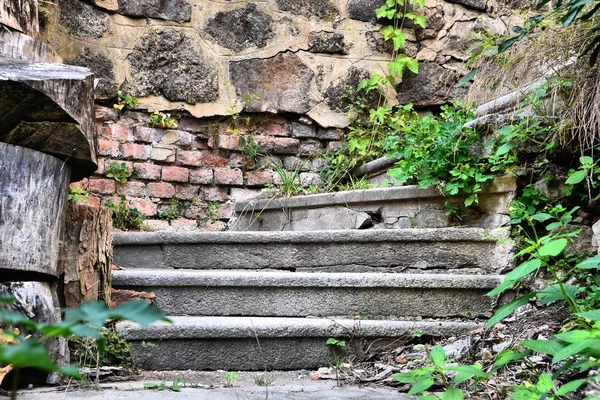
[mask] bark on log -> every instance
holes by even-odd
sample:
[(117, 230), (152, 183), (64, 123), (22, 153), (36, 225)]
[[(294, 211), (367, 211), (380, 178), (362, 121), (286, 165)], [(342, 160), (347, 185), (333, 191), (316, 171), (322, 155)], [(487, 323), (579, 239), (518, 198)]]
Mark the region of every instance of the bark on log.
[(64, 210), (66, 206), (70, 167), (59, 159), (40, 152), (21, 147), (0, 143), (0, 282), (35, 280), (43, 281), (56, 280), (59, 244), (64, 223)]
[(37, 1), (33, 0), (4, 0), (0, 2), (0, 23), (20, 31), (32, 37), (37, 38), (39, 34), (38, 11)]
[(64, 306), (69, 307), (78, 307), (83, 301), (103, 299), (110, 299), (110, 287), (112, 252), (112, 212), (108, 207), (94, 206), (82, 204), (70, 204), (66, 214), (66, 227), (61, 246), (59, 266), (59, 272), (64, 275), (63, 282)]

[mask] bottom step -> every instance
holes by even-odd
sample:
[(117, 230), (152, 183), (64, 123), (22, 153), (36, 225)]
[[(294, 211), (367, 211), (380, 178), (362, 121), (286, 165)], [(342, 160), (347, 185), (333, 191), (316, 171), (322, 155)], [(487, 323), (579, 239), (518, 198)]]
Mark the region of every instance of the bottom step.
[[(377, 348), (394, 343), (394, 348), (399, 346), (401, 341), (407, 341), (417, 332), (427, 336), (456, 336), (481, 327), (479, 323), (444, 321), (393, 321), (371, 320), (248, 317), (171, 317), (173, 324), (158, 323), (145, 328), (127, 321), (116, 325), (131, 344), (134, 358), (137, 364), (149, 370), (268, 370), (315, 369), (319, 367), (333, 365), (335, 357), (348, 357), (349, 361), (363, 356), (362, 349), (376, 350), (369, 344), (375, 340)], [(347, 347), (331, 346), (325, 343), (329, 337), (347, 340)]]

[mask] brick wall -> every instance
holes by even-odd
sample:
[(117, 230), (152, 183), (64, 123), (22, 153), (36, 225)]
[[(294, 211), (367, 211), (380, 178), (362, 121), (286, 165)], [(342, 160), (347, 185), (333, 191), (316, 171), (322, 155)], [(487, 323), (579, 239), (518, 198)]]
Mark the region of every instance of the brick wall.
[[(178, 126), (174, 129), (161, 129), (152, 126), (148, 114), (126, 111), (122, 114), (111, 108), (97, 106), (96, 113), (97, 118), (99, 167), (94, 176), (77, 183), (80, 188), (90, 191), (90, 202), (103, 202), (110, 199), (117, 204), (124, 195), (132, 207), (136, 207), (147, 216), (143, 229), (156, 230), (166, 229), (181, 230), (197, 229), (222, 230), (231, 216), (234, 201), (265, 195), (265, 189), (280, 182), (280, 178), (270, 165), (274, 161), (288, 170), (301, 169), (299, 180), (304, 187), (320, 182), (319, 172), (329, 166), (324, 156), (329, 150), (339, 147), (343, 131), (338, 129), (325, 129), (285, 117), (260, 114), (251, 115), (248, 123), (222, 117), (197, 119), (187, 116), (173, 116)], [(245, 158), (239, 147), (239, 135), (252, 135), (262, 152), (271, 158), (258, 157), (254, 160)], [(125, 162), (132, 174), (126, 183), (119, 183), (105, 176), (109, 162)], [(170, 209), (174, 198), (181, 206), (182, 217), (169, 221), (160, 218), (160, 213)], [(240, 129), (238, 133), (229, 133), (234, 125)]]

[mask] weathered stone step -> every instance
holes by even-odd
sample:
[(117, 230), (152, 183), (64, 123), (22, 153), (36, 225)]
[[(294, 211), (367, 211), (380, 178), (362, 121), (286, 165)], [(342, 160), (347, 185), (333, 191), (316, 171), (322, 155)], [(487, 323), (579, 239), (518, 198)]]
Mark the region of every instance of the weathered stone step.
[(362, 272), (437, 272), (491, 274), (500, 273), (510, 265), (512, 245), (505, 240), (509, 230), (501, 228), (492, 231), (480, 228), (439, 228), (435, 229), (361, 230), (295, 232), (151, 232), (115, 233), (113, 237), (115, 264), (128, 268), (246, 269), (283, 269), (299, 271)]
[[(395, 187), (370, 189), (271, 199), (256, 199), (236, 202), (234, 209), (236, 216), (230, 223), (230, 230), (251, 231), (301, 231), (363, 229), (371, 228), (380, 229), (435, 228), (450, 227), (445, 211), (446, 202), (462, 205), (465, 197), (458, 196), (450, 198), (444, 196), (435, 188), (421, 189), (417, 186)], [(507, 212), (516, 190), (516, 181), (514, 176), (506, 175), (497, 178), (483, 185), (477, 206), (469, 210), (468, 215), (463, 215), (463, 223), (469, 226), (481, 227), (491, 229), (507, 224), (510, 219)]]
[[(172, 317), (173, 325), (162, 323), (143, 328), (131, 323), (119, 323), (118, 328), (132, 345), (132, 351), (137, 365), (149, 370), (271, 370), (312, 369), (333, 364), (332, 347), (325, 344), (329, 337), (348, 340), (346, 348), (336, 347), (339, 358), (347, 354), (360, 358), (362, 349), (368, 348), (372, 351), (386, 345), (397, 346), (399, 340), (405, 340), (416, 332), (430, 336), (446, 336), (459, 335), (482, 326), (476, 322), (449, 322), (314, 319), (301, 318), (229, 317)], [(156, 343), (157, 347), (149, 352), (147, 343)]]
[(290, 317), (337, 317), (352, 318), (356, 316), (366, 319), (392, 319), (418, 317), (432, 318), (465, 317), (483, 317), (491, 315), (496, 302), (484, 294), (502, 282), (502, 276), (492, 275), (407, 274), (379, 273), (311, 273), (267, 271), (136, 270), (136, 269), (113, 272), (113, 287), (147, 291), (156, 293), (156, 306), (169, 315), (241, 316)]

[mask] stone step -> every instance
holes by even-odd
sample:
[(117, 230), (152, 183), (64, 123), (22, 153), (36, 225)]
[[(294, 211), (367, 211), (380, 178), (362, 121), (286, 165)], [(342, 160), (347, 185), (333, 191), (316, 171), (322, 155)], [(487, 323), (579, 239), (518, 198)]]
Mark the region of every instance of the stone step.
[(493, 274), (499, 274), (510, 265), (512, 246), (507, 240), (509, 229), (501, 228), (490, 230), (479, 228), (437, 228), (439, 229), (356, 230), (293, 232), (139, 232), (115, 233), (113, 239), (115, 264), (127, 268), (241, 269), (274, 269), (313, 272), (317, 271), (340, 272), (379, 272)]
[[(311, 369), (334, 364), (334, 350), (338, 358), (349, 356), (351, 361), (364, 357), (364, 348), (371, 352), (389, 346), (390, 351), (398, 346), (400, 341), (406, 342), (416, 332), (429, 336), (456, 336), (481, 327), (479, 323), (469, 322), (386, 321), (376, 320), (249, 317), (172, 317), (173, 324), (158, 323), (146, 328), (130, 323), (119, 323), (117, 327), (131, 344), (136, 364), (147, 370), (274, 370)], [(326, 345), (326, 340), (331, 337), (347, 340), (347, 345), (343, 347)], [(157, 344), (151, 351), (148, 343)]]
[(113, 272), (113, 287), (146, 291), (156, 293), (156, 306), (169, 315), (296, 317), (333, 317), (373, 319), (477, 317), (490, 316), (497, 301), (484, 295), (502, 282), (503, 276), (491, 275), (407, 274), (381, 273), (313, 273), (270, 271), (245, 271), (155, 270), (134, 269)]
[[(377, 229), (437, 228), (450, 226), (444, 205), (448, 202), (461, 206), (465, 197), (458, 196), (450, 198), (444, 196), (435, 188), (421, 189), (417, 186), (396, 187), (369, 189), (271, 199), (254, 199), (237, 201), (234, 208), (235, 216), (230, 222), (229, 229), (243, 231), (304, 231), (362, 229), (372, 228)], [(506, 175), (485, 183), (482, 187), (477, 206), (461, 217), (464, 225), (492, 229), (507, 224), (510, 219), (507, 212), (516, 190), (516, 181), (514, 176)]]

